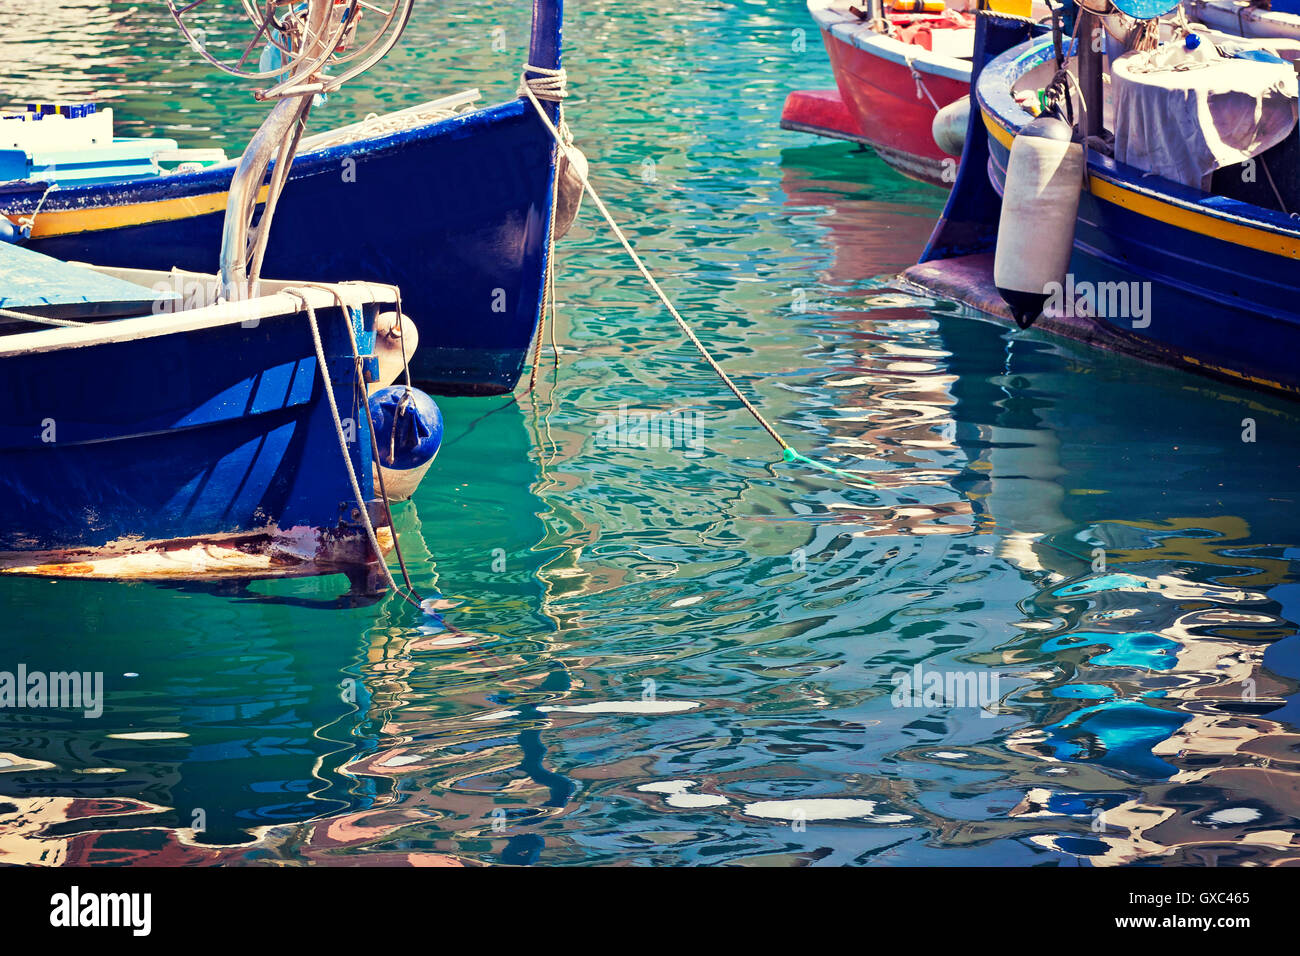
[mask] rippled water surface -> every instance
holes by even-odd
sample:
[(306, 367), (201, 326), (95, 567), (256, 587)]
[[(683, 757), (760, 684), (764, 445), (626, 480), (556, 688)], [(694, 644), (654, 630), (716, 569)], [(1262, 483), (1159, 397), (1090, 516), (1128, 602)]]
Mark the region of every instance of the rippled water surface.
[[(0, 668), (104, 671), (107, 705), (98, 720), (65, 711), (0, 711), (0, 862), (989, 864), (1272, 863), (1298, 860), (1300, 640), (1297, 406), (1005, 328), (890, 289), (889, 278), (916, 258), (944, 195), (896, 176), (872, 156), (777, 129), (786, 90), (831, 85), (823, 50), (801, 2), (578, 0), (568, 10), (569, 119), (606, 196), (720, 359), (797, 447), (870, 475), (872, 489), (778, 462), (772, 445), (702, 366), (588, 213), (561, 246), (558, 372), (548, 344), (534, 395), (443, 401), (449, 439), (418, 496), (398, 516), (417, 587), (438, 607), (425, 615), (395, 600), (355, 607), (341, 578), (224, 589), (31, 580), (1, 581)], [(0, 22), (3, 91), (14, 98), (96, 96), (115, 107), (124, 129), (237, 151), (263, 114), (242, 84), (213, 77), (173, 34), (157, 4), (5, 0)], [(493, 100), (511, 95), (527, 39), (526, 3), (424, 3), (402, 51), (315, 116), (339, 123), (473, 85)], [(629, 415), (671, 413), (702, 428), (687, 448), (627, 448), (605, 439), (622, 406)], [(988, 703), (922, 693), (929, 675), (970, 681)]]

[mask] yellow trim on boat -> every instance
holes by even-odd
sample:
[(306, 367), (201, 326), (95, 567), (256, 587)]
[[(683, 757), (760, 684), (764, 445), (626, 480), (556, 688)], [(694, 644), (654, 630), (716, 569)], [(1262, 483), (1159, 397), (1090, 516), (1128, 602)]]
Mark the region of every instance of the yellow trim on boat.
[(1276, 390), (1286, 394), (1295, 395), (1297, 390), (1277, 381), (1245, 373), (1209, 363), (1190, 355), (1181, 355), (1182, 359), (1189, 364), (1240, 381)]
[[(1112, 180), (1089, 174), (1089, 192), (1100, 200), (1125, 208), (1144, 217), (1233, 244), (1293, 259), (1300, 259), (1300, 237), (1279, 234), (1244, 223), (1234, 222), (1210, 215), (1136, 191)], [(984, 123), (990, 135), (1009, 150), (1014, 137), (1012, 132), (982, 109)]]
[[(65, 210), (44, 210), (37, 214), (32, 231), (32, 238), (44, 238), (115, 229), (152, 223), (175, 221), (224, 211), (227, 205), (228, 192), (223, 191), (151, 202)], [(22, 214), (6, 214), (16, 224), (26, 216)], [(264, 202), (269, 188), (263, 185), (258, 202)]]
[(1024, 18), (1029, 18), (1032, 14), (1032, 0), (989, 0), (988, 7), (992, 12)]
[(1010, 131), (997, 122), (986, 110), (981, 109), (981, 113), (987, 130), (991, 136), (1008, 149), (1010, 149), (1014, 138)]
[(1158, 220), (1184, 230), (1204, 235), (1237, 245), (1293, 259), (1300, 259), (1300, 238), (1279, 234), (1242, 223), (1227, 221), (1214, 217), (1128, 189), (1113, 181), (1089, 175), (1089, 191), (1099, 199), (1130, 210), (1147, 218)]

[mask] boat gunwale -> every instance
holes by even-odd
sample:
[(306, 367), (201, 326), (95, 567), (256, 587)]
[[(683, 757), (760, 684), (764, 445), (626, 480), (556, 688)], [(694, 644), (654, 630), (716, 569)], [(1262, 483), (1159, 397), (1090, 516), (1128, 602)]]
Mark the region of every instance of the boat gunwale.
[[(1186, 12), (1197, 20), (1201, 20), (1200, 13), (1208, 9), (1235, 19), (1239, 26), (1249, 23), (1264, 29), (1272, 28), (1268, 34), (1251, 34), (1245, 39), (1260, 38), (1270, 36), (1280, 27), (1300, 31), (1300, 15), (1284, 12), (1254, 7), (1241, 0), (1185, 0)], [(1232, 11), (1226, 8), (1232, 6)]]
[[(170, 173), (155, 177), (62, 186), (41, 180), (12, 180), (0, 183), (0, 203), (6, 204), (2, 214), (11, 218), (29, 213), (39, 204), (43, 213), (80, 212), (108, 206), (137, 205), (172, 199), (182, 199), (227, 192), (237, 159), (196, 170)], [(517, 98), (407, 127), (305, 151), (295, 157), (290, 172), (290, 181), (314, 175), (327, 165), (333, 171), (340, 159), (357, 155), (381, 155), (415, 142), (453, 134), (466, 125), (506, 121), (531, 115), (530, 103)], [(377, 121), (439, 102), (433, 101), (379, 115)], [(100, 200), (123, 191), (136, 194), (129, 203)], [(317, 137), (364, 124), (364, 120), (321, 131)], [(41, 205), (42, 194), (47, 188), (48, 193)]]
[(832, 0), (808, 0), (807, 7), (822, 33), (831, 38), (893, 63), (915, 69), (921, 72), (969, 84), (971, 77), (971, 61), (935, 53), (917, 44), (910, 44), (874, 31), (856, 17), (831, 7)]
[[(326, 284), (312, 283), (275, 282), (276, 291), (240, 302), (226, 302), (183, 311), (112, 320), (85, 325), (39, 329), (0, 337), (0, 359), (120, 343), (213, 329), (246, 322), (298, 317), (308, 308), (322, 310), (337, 306), (362, 306), (380, 304), (395, 305), (397, 297), (394, 287), (368, 282)], [(171, 280), (173, 273), (156, 272), (159, 281)]]

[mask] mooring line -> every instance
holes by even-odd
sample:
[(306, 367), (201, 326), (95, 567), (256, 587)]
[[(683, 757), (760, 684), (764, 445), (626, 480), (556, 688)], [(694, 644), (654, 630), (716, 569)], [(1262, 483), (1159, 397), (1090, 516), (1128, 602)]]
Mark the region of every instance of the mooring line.
[(543, 298), (540, 314), (539, 325), (535, 334), (536, 339), (528, 387), (530, 395), (535, 387), (545, 331), (549, 324), (555, 364), (558, 366), (558, 351), (555, 347), (555, 248), (556, 244), (555, 227), (555, 211), (558, 200), (560, 173), (558, 160), (553, 171), (550, 197), (551, 211), (549, 218), (547, 234), (546, 263), (543, 291)]
[[(354, 397), (363, 404), (376, 475), (387, 515), (394, 549), (407, 591), (415, 600), (407, 599), (409, 603), (423, 608), (423, 598), (415, 590), (402, 552), (391, 502), (386, 487), (383, 464), (378, 446), (374, 423), (368, 404), (368, 394), (363, 372), (363, 363), (356, 337), (355, 329), (349, 315), (351, 307), (344, 299), (337, 286), (349, 283), (333, 285), (306, 285), (307, 288), (320, 288), (332, 294), (345, 319), (345, 326), (348, 332), (356, 370)], [(400, 290), (394, 285), (388, 285), (395, 297), (396, 325), (399, 335), (407, 391), (404, 401), (409, 398), (412, 389), (407, 361), (406, 343), (403, 334)], [(377, 298), (371, 293), (371, 303), (377, 310), (380, 304)], [(396, 430), (395, 423), (391, 437), (395, 442)], [(390, 442), (390, 462), (394, 458)], [(365, 283), (351, 283), (361, 288)], [(386, 562), (386, 558), (380, 554), (379, 560)]]
[[(792, 448), (742, 392), (722, 368), (669, 299), (637, 253), (584, 172), (572, 160), (569, 167), (579, 176), (587, 193), (645, 280), (697, 351), (749, 413), (781, 448), (783, 460), (788, 463), (800, 463), (847, 480), (873, 486), (876, 482), (856, 474), (807, 457)], [(563, 71), (542, 69), (529, 65), (519, 88), (530, 100), (539, 117), (562, 151), (568, 158), (569, 145), (544, 110), (527, 72), (544, 73), (535, 80), (549, 100), (564, 96), (562, 89), (557, 95), (552, 88), (563, 85)]]
[[(305, 293), (296, 288), (288, 288), (282, 292), (299, 300), (307, 318), (325, 395), (334, 426), (345, 469), (363, 526), (378, 566), (390, 588), (403, 599), (417, 608), (421, 608), (421, 604), (414, 592), (408, 594), (399, 587), (388, 565), (369, 514), (356, 472), (353, 466), (327, 365), (326, 357), (321, 338), (316, 314)], [(343, 317), (351, 335), (351, 318), (343, 307)], [(395, 528), (389, 527), (395, 540), (397, 532)]]
[(61, 327), (85, 327), (88, 323), (83, 322), (43, 317), (6, 309), (0, 309), (0, 318), (12, 319), (30, 322), (46, 326)]

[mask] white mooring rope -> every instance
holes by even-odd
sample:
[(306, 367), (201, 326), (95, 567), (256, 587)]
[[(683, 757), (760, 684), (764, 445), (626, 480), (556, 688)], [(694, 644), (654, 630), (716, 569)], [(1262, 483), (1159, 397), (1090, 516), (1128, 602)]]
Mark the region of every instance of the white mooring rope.
[[(549, 69), (526, 64), (516, 95), (555, 102), (560, 102), (568, 95), (566, 86), (567, 74), (563, 68)], [(538, 74), (529, 78), (529, 73)]]
[(923, 93), (937, 113), (940, 109), (940, 107), (924, 82), (922, 74), (915, 65), (912, 58), (906, 57), (906, 63), (916, 84), (918, 100), (923, 96)]
[(19, 226), (26, 230), (26, 234), (30, 234), (34, 229), (36, 218), (40, 213), (49, 195), (58, 188), (58, 182), (51, 182), (46, 188), (34, 210), (29, 214), (25, 216), (20, 216), (16, 222)]
[[(554, 342), (555, 323), (555, 216), (560, 184), (560, 167), (556, 161), (552, 179), (550, 200), (551, 208), (548, 224), (545, 274), (539, 324), (535, 336), (533, 358), (528, 387), (530, 393), (535, 386), (544, 333), (549, 323), (554, 361), (558, 364), (558, 348)], [(564, 142), (565, 156), (573, 141), (572, 134), (564, 120), (562, 101), (568, 94), (566, 89), (567, 75), (563, 68), (557, 69), (540, 68), (527, 64), (517, 93), (521, 96), (561, 103), (559, 118), (559, 130)], [(540, 74), (529, 78), (529, 72)]]
[[(564, 70), (550, 70), (526, 65), (519, 89), (520, 95), (528, 98), (542, 122), (570, 163), (570, 168), (578, 175), (586, 192), (638, 270), (679, 327), (709, 366), (755, 420), (781, 448), (783, 459), (788, 462), (798, 461), (846, 480), (872, 486), (876, 483), (864, 477), (806, 457), (790, 446), (729, 377), (679, 312), (641, 259), (580, 166), (570, 156), (572, 137), (561, 120), (563, 133), (550, 119), (541, 104), (542, 97), (559, 103), (567, 94), (564, 85), (566, 77)], [(540, 88), (547, 96), (538, 95), (533, 86)], [(528, 72), (542, 74), (538, 77), (528, 78)]]
[(66, 327), (81, 327), (88, 323), (70, 320), (66, 320), (37, 316), (5, 309), (0, 309), (0, 318), (6, 318), (25, 321), (47, 326)]
[[(344, 464), (358, 510), (376, 559), (389, 586), (406, 600), (418, 607), (419, 603), (399, 588), (386, 562), (375, 531), (347, 446), (347, 442), (328, 369), (315, 311), (303, 293), (293, 289), (285, 289), (285, 293), (293, 296), (299, 300), (307, 316), (320, 372)], [(351, 325), (345, 310), (344, 318), (351, 334)], [(390, 529), (392, 534), (396, 537), (396, 529)]]
[[(395, 553), (409, 596), (396, 587), (395, 580), (387, 568), (385, 556), (377, 552), (376, 557), (385, 567), (389, 581), (397, 592), (415, 606), (422, 607), (420, 595), (415, 591), (401, 548), (386, 484), (373, 418), (367, 405), (364, 411), (374, 461), (373, 465), (389, 522)], [(337, 286), (314, 284), (303, 287), (320, 289), (333, 295), (336, 303), (344, 314), (345, 324), (349, 337), (357, 376), (356, 387), (360, 402), (369, 402), (363, 374), (363, 363), (353, 325), (346, 313), (352, 307), (344, 299)], [(403, 401), (408, 401), (412, 389), (407, 361), (405, 338), (402, 338), (402, 355), (407, 391)], [(397, 327), (400, 334), (402, 318), (400, 290), (391, 284), (390, 289), (394, 292), (397, 315)], [(394, 443), (396, 438), (395, 424), (391, 437)], [(371, 303), (377, 305), (377, 299), (372, 296)], [(390, 462), (396, 456), (390, 451)], [(364, 511), (364, 504), (359, 502), (359, 506)]]

